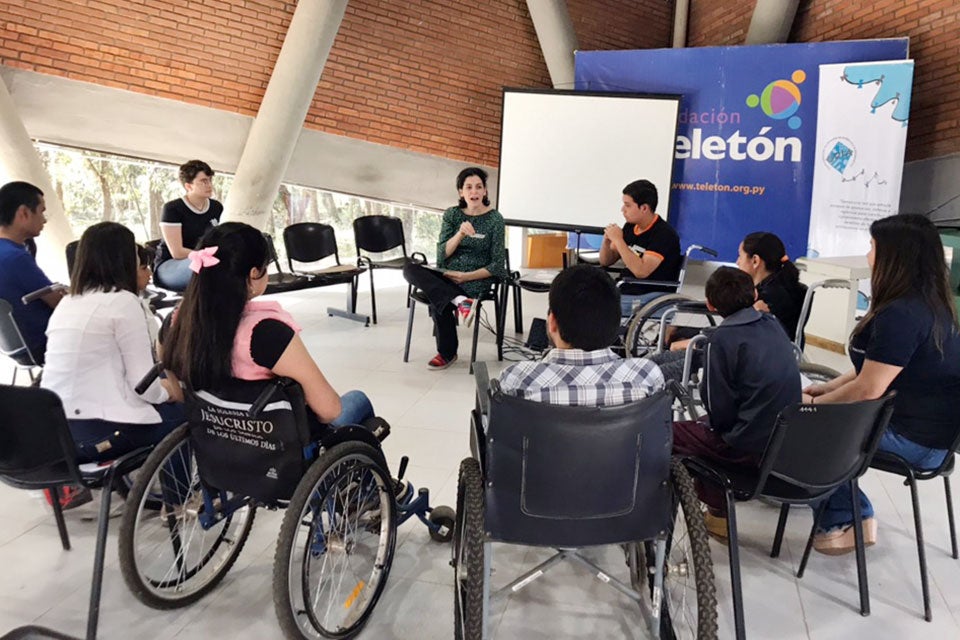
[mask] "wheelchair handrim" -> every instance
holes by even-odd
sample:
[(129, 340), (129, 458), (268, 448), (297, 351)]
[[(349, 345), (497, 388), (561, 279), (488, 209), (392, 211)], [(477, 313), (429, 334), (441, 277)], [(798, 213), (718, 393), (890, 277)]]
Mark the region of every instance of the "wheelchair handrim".
[[(138, 518), (134, 526), (133, 543), (137, 556), (136, 569), (143, 586), (157, 598), (174, 601), (187, 598), (204, 588), (219, 572), (220, 568), (232, 558), (239, 533), (243, 531), (252, 509), (247, 504), (234, 511), (208, 529), (203, 529), (197, 516), (188, 505), (201, 503), (203, 497), (196, 462), (185, 441), (163, 460), (138, 505), (139, 512), (147, 517)], [(166, 505), (159, 511), (149, 504), (163, 494), (162, 482), (164, 477), (176, 487), (180, 505)], [(190, 470), (188, 486), (168, 473), (167, 465), (180, 463)], [(140, 551), (146, 546), (150, 548), (146, 554)], [(202, 574), (206, 575), (207, 579), (196, 579)], [(147, 562), (150, 557), (157, 558), (154, 562)]]
[(306, 637), (346, 637), (365, 621), (384, 586), (392, 555), (394, 507), (391, 482), (380, 467), (364, 454), (345, 455), (319, 479), (300, 513), (288, 560), (289, 594), (299, 596), (300, 603), (291, 598), (290, 605), (299, 629)]

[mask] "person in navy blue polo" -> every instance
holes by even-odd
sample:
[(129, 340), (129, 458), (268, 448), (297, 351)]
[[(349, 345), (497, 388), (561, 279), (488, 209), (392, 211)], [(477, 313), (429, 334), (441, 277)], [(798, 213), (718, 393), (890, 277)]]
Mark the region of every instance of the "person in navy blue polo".
[(17, 181), (0, 186), (0, 297), (9, 302), (13, 310), (13, 316), (28, 348), (37, 364), (43, 364), (46, 347), (46, 328), (54, 307), (61, 301), (62, 293), (58, 291), (52, 292), (26, 305), (20, 300), (24, 295), (51, 285), (51, 281), (38, 266), (32, 254), (28, 249), (28, 243), (40, 234), (46, 222), (43, 192), (33, 184)]

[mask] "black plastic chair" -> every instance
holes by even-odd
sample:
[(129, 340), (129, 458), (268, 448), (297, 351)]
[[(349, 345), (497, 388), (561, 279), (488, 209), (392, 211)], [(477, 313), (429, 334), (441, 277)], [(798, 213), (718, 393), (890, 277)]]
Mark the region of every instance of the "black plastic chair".
[[(458, 491), (457, 523), (454, 536), (455, 618), (461, 626), (456, 637), (485, 638), (490, 601), (517, 592), (564, 559), (584, 567), (607, 584), (642, 606), (650, 578), (654, 636), (660, 632), (659, 594), (664, 587), (667, 545), (674, 518), (674, 491), (671, 486), (671, 395), (664, 390), (640, 401), (613, 407), (564, 406), (526, 400), (502, 393), (496, 380), (488, 382), (485, 364), (477, 364), (477, 409), (472, 413), (471, 446), (473, 457), (461, 462)], [(655, 540), (650, 566), (639, 571), (642, 577), (631, 589), (579, 553), (581, 547), (632, 543)], [(492, 542), (555, 548), (557, 553), (498, 591), (491, 593)], [(705, 588), (713, 594), (712, 566), (702, 518), (692, 523), (701, 529), (696, 537), (703, 562), (689, 570), (707, 578)], [(716, 638), (714, 599), (702, 613), (707, 630), (697, 637)], [(689, 497), (694, 509), (700, 514), (690, 483)]]
[[(503, 360), (503, 344), (506, 304), (506, 298), (509, 286), (509, 279), (495, 278), (491, 287), (480, 296), (473, 301), (477, 305), (474, 318), (469, 373), (473, 374), (479, 337), (482, 303), (490, 301), (494, 302), (497, 355), (498, 362)], [(423, 292), (417, 289), (413, 289), (408, 296), (409, 312), (404, 350), (403, 361), (408, 362), (415, 310), (417, 302), (429, 307), (429, 300)]]
[[(374, 269), (402, 269), (411, 259), (426, 264), (426, 256), (418, 251), (407, 256), (402, 220), (396, 217), (381, 215), (370, 215), (357, 218), (353, 221), (358, 266), (368, 269), (370, 280), (371, 304), (373, 323), (377, 323), (374, 277)], [(375, 260), (361, 252), (382, 253), (398, 248), (402, 249), (402, 256), (388, 259)], [(407, 307), (410, 303), (409, 297), (412, 292), (412, 285), (408, 285), (408, 296)]]
[[(331, 226), (319, 223), (298, 223), (284, 229), (284, 243), (288, 258), (289, 273), (285, 273), (281, 268), (272, 238), (265, 234), (269, 244), (270, 259), (278, 273), (268, 275), (267, 294), (288, 292), (305, 289), (343, 284), (347, 284), (347, 309), (328, 307), (328, 315), (334, 315), (361, 322), (369, 326), (369, 317), (356, 313), (356, 294), (358, 277), (364, 270), (350, 265), (341, 265), (339, 258), (334, 230)], [(330, 267), (308, 271), (299, 271), (294, 268), (293, 262), (311, 263), (323, 260), (331, 256), (335, 259)]]
[[(63, 549), (70, 550), (70, 542), (58, 496), (59, 488), (68, 485), (80, 485), (89, 488), (103, 488), (99, 517), (86, 635), (87, 640), (96, 638), (110, 511), (111, 489), (120, 477), (139, 467), (150, 452), (151, 448), (143, 448), (124, 455), (108, 465), (98, 466), (92, 473), (84, 473), (77, 465), (74, 445), (61, 401), (55, 393), (46, 389), (0, 385), (0, 412), (4, 417), (0, 424), (0, 481), (17, 488), (32, 490), (49, 490), (53, 497), (51, 501)], [(61, 633), (33, 625), (12, 630), (5, 638), (71, 638)]]
[(0, 299), (0, 353), (13, 361), (14, 365), (12, 384), (16, 384), (19, 371), (26, 371), (32, 384), (35, 380), (33, 370), (40, 367), (30, 350), (21, 333), (13, 316), (12, 306), (4, 299)]
[[(858, 479), (867, 469), (893, 411), (893, 393), (877, 400), (839, 404), (800, 404), (787, 407), (780, 413), (757, 471), (749, 474), (741, 468), (734, 470), (697, 458), (683, 460), (694, 475), (723, 489), (726, 497), (728, 542), (736, 635), (737, 640), (746, 638), (741, 584), (736, 515), (736, 502), (762, 498), (781, 503), (781, 511), (771, 556), (778, 557), (790, 504), (811, 504), (821, 501), (841, 485), (847, 484), (857, 496)], [(869, 597), (862, 528), (858, 501), (854, 500), (854, 525), (861, 615), (869, 615)], [(797, 574), (802, 577), (822, 510), (817, 509), (810, 535)]]
[(888, 452), (877, 451), (870, 464), (871, 468), (905, 477), (904, 484), (910, 487), (919, 560), (924, 611), (924, 617), (927, 622), (932, 621), (928, 576), (917, 486), (917, 481), (930, 480), (942, 477), (944, 484), (952, 557), (958, 560), (958, 548), (951, 489), (949, 475), (953, 472), (955, 464), (954, 452), (960, 447), (960, 428), (959, 426), (948, 453), (938, 468), (926, 470), (917, 469), (901, 457)]

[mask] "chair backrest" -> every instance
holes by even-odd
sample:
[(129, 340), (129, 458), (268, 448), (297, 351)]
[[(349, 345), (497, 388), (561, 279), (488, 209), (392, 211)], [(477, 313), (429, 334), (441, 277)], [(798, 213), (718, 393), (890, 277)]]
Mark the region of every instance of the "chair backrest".
[(21, 333), (13, 316), (12, 306), (7, 300), (0, 298), (0, 353), (14, 360), (18, 363), (25, 366), (38, 366)]
[(313, 222), (291, 224), (282, 231), (290, 269), (293, 270), (293, 261), (308, 263), (321, 260), (332, 255), (336, 257), (336, 264), (340, 264), (334, 230), (332, 226), (326, 224)]
[(485, 435), (485, 531), (491, 540), (558, 547), (599, 545), (655, 538), (670, 523), (671, 497), (669, 470), (672, 443), (671, 396), (665, 391), (637, 402), (611, 407), (560, 406), (526, 400), (502, 394), (496, 381), (491, 382), (489, 423)]
[(0, 479), (14, 486), (27, 489), (48, 487), (80, 482), (74, 446), (62, 404), (58, 396), (50, 390), (34, 387), (23, 387), (0, 385), (0, 452)]
[(761, 491), (768, 474), (812, 493), (821, 493), (840, 485), (865, 472), (892, 415), (894, 392), (879, 399), (849, 403), (823, 404), (801, 404), (789, 406), (781, 412), (761, 463), (760, 484)]
[[(220, 389), (212, 391), (188, 391), (185, 396), (190, 435), (201, 478), (209, 486), (249, 496), (268, 503), (278, 500), (289, 500), (306, 469), (304, 448), (309, 442), (309, 430), (306, 420), (306, 405), (301, 387), (292, 380), (279, 378), (261, 381), (231, 380)], [(262, 399), (266, 401), (258, 412), (254, 407)], [(261, 396), (269, 388), (273, 390), (269, 396)]]
[(381, 253), (397, 247), (402, 247), (404, 257), (407, 256), (402, 220), (396, 217), (381, 215), (371, 215), (355, 218), (353, 224), (358, 258), (362, 251), (377, 253)]
[(65, 247), (65, 254), (68, 271), (68, 277), (72, 277), (73, 268), (79, 243), (79, 240), (74, 240), (67, 243)]

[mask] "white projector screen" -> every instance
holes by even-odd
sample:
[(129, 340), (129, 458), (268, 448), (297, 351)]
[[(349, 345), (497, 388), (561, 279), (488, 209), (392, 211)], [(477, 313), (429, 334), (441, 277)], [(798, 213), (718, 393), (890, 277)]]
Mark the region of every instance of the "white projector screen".
[(620, 208), (623, 187), (634, 180), (645, 178), (657, 186), (659, 197), (658, 213), (665, 219), (668, 211), (680, 96), (504, 89), (497, 208), (510, 225), (525, 227), (599, 232), (609, 223), (623, 224)]

